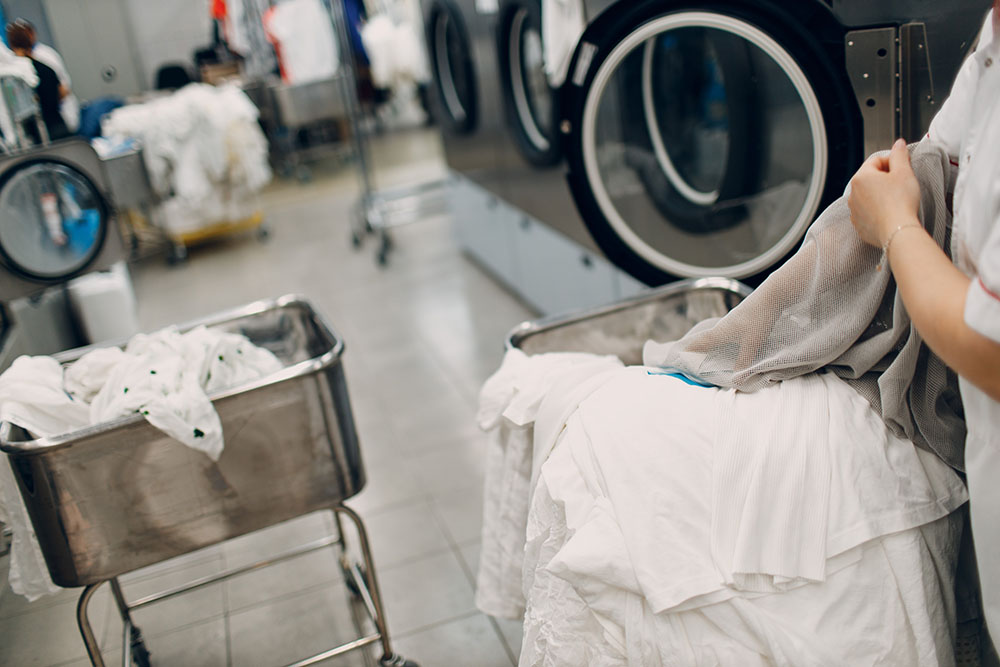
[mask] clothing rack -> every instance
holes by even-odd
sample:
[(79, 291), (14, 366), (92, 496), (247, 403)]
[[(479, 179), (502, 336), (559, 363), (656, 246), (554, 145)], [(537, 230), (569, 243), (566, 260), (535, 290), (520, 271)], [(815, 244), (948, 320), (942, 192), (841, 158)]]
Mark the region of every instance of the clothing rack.
[(442, 214), (446, 211), (445, 180), (439, 180), (380, 190), (373, 185), (372, 162), (367, 129), (361, 121), (363, 114), (357, 95), (358, 66), (351, 44), (345, 11), (341, 0), (332, 0), (327, 4), (338, 40), (343, 65), (347, 75), (338, 78), (342, 82), (356, 159), (361, 191), (351, 222), (351, 243), (356, 248), (360, 248), (368, 234), (378, 237), (376, 260), (381, 267), (387, 265), (389, 252), (393, 246), (390, 228), (419, 221), (429, 216)]

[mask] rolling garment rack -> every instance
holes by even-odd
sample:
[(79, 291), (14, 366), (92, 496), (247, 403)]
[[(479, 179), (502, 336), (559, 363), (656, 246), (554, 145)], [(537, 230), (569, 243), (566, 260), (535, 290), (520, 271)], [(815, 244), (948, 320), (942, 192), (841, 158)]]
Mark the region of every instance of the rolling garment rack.
[(380, 266), (387, 265), (389, 252), (393, 246), (390, 228), (418, 221), (428, 216), (442, 214), (447, 211), (444, 188), (446, 183), (444, 179), (379, 190), (374, 184), (371, 171), (372, 163), (367, 133), (361, 121), (362, 111), (357, 95), (357, 63), (351, 48), (345, 12), (341, 0), (334, 0), (329, 7), (341, 54), (341, 60), (346, 66), (346, 75), (339, 78), (345, 88), (344, 96), (357, 161), (361, 190), (351, 221), (351, 244), (359, 249), (368, 235), (377, 235), (379, 243), (375, 259)]

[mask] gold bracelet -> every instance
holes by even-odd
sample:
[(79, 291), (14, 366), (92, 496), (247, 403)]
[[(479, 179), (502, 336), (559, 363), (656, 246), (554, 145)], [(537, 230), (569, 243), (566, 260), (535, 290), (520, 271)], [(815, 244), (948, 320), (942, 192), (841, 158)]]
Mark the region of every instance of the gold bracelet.
[(887, 259), (889, 250), (889, 249), (893, 240), (898, 233), (907, 228), (922, 228), (922, 225), (918, 224), (903, 224), (898, 226), (892, 231), (882, 248)]

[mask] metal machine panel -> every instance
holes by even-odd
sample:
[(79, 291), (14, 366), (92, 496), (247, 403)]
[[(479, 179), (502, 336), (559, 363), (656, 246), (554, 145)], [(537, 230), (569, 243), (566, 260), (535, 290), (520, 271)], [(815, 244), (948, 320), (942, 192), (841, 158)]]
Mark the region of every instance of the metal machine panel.
[(497, 194), (500, 188), (497, 170), (497, 151), (501, 128), (501, 118), (496, 87), (496, 58), (492, 48), (487, 48), (489, 39), (485, 32), (490, 18), (479, 13), (474, 0), (423, 0), (426, 39), (432, 75), (432, 82), (429, 101), (433, 117), (441, 127), (446, 161), (451, 169)]

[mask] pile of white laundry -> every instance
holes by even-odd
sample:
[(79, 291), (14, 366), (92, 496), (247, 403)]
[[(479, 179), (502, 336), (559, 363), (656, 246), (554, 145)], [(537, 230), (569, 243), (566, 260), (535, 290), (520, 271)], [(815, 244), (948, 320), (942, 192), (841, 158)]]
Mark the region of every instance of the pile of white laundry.
[(372, 81), (376, 87), (391, 90), (390, 102), (381, 109), (383, 121), (398, 127), (409, 127), (420, 126), (426, 122), (426, 115), (419, 101), (417, 84), (429, 81), (430, 77), (426, 56), (420, 38), (419, 24), (410, 20), (395, 21), (386, 14), (371, 17), (359, 30), (370, 64)]
[[(0, 420), (22, 427), (35, 436), (51, 438), (76, 432), (89, 426), (140, 413), (155, 428), (217, 461), (224, 448), (222, 425), (210, 398), (214, 393), (264, 377), (281, 369), (283, 364), (269, 351), (253, 344), (245, 336), (199, 327), (182, 334), (175, 328), (134, 336), (124, 349), (115, 347), (99, 348), (88, 353), (66, 368), (51, 357), (20, 357), (0, 377)], [(12, 590), (31, 599), (59, 590), (51, 582), (6, 457), (0, 459), (0, 520), (15, 530), (9, 578)]]
[(130, 138), (140, 141), (152, 186), (161, 200), (162, 222), (168, 232), (178, 234), (194, 231), (219, 222), (239, 220), (253, 212), (253, 195), (271, 180), (267, 141), (258, 124), (259, 111), (241, 89), (232, 84), (217, 87), (203, 84), (190, 84), (168, 96), (114, 110), (102, 123), (103, 135), (114, 141)]
[(476, 605), (490, 615), (525, 618), (521, 665), (706, 665), (949, 664), (956, 603), (952, 595), (960, 516), (953, 512), (968, 499), (962, 481), (939, 458), (891, 432), (862, 396), (832, 373), (811, 374), (777, 383), (752, 394), (701, 385), (654, 366), (625, 366), (614, 357), (580, 354), (542, 354), (530, 357), (515, 348), (480, 393), (479, 424), (491, 434)]

